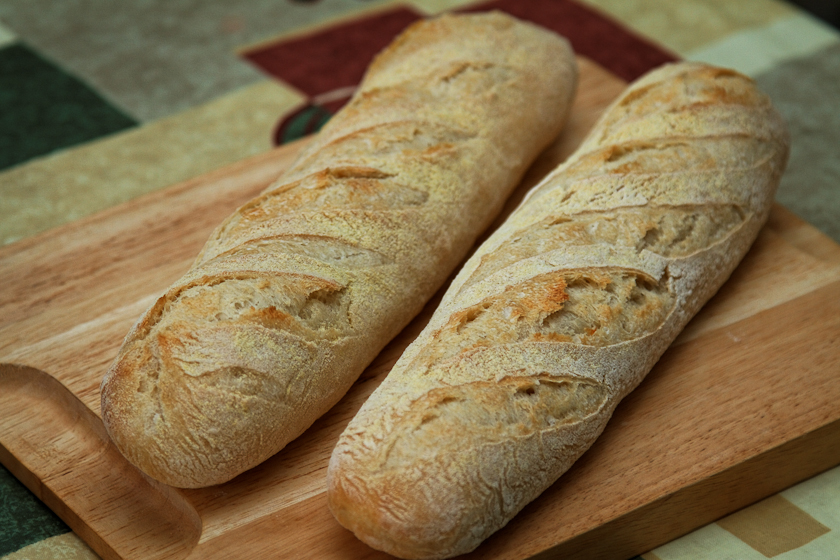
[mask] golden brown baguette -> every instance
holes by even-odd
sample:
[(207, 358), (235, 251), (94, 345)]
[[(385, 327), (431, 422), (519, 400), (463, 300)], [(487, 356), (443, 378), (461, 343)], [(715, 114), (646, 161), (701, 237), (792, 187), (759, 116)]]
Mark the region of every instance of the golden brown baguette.
[(499, 13), (465, 16), (446, 16), (413, 25), (375, 59), (353, 99), (311, 142), (288, 171), (264, 193), (235, 212), (214, 233), (190, 270), (161, 297), (132, 329), (101, 386), (103, 419), (113, 441), (128, 459), (155, 479), (179, 487), (198, 487), (224, 482), (275, 454), (336, 402), (389, 340), (401, 330), (437, 290), (495, 216), (532, 161), (558, 133), (566, 117), (576, 84), (576, 62), (565, 38)]
[(664, 66), (637, 81), (610, 107), (575, 154), (534, 188), (518, 210), (476, 251), (457, 276), (432, 319), (344, 431), (332, 455), (328, 473), (328, 502), (337, 520), (371, 546), (404, 558), (445, 558), (470, 551), (554, 482), (600, 435), (618, 402), (636, 387), (687, 322), (720, 287), (749, 248), (768, 215), (775, 189), (787, 159), (788, 139), (783, 121), (749, 79), (734, 72), (693, 63)]

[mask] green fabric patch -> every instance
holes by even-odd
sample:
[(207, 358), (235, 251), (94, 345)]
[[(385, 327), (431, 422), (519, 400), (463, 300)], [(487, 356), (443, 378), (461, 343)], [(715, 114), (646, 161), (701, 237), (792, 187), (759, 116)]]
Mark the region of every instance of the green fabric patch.
[(17, 43), (0, 50), (0, 170), (52, 151), (88, 141), (136, 125), (134, 120), (109, 104), (81, 81), (59, 69), (24, 45)]
[(47, 538), (69, 532), (70, 528), (7, 470), (4, 466), (0, 464), (0, 556), (16, 551), (26, 546), (43, 540)]
[(284, 122), (279, 133), (278, 144), (286, 144), (317, 132), (328, 122), (333, 115), (324, 108), (317, 105), (309, 105), (295, 114)]

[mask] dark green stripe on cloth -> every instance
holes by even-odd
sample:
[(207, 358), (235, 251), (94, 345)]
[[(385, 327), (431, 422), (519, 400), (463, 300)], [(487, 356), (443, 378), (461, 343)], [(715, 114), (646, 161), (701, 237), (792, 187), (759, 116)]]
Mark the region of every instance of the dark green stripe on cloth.
[(16, 551), (26, 546), (54, 536), (69, 532), (70, 528), (9, 472), (4, 466), (0, 464), (0, 556)]
[(53, 151), (95, 139), (137, 125), (136, 121), (111, 105), (81, 81), (61, 70), (25, 45), (17, 43), (0, 50), (0, 170)]

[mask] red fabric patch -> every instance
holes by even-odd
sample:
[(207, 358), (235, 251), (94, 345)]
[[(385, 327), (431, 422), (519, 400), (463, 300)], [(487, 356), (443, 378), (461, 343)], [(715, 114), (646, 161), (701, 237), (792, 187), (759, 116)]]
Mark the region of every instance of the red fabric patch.
[(566, 37), (571, 43), (576, 53), (588, 57), (626, 81), (630, 82), (664, 63), (676, 61), (678, 57), (635, 34), (603, 14), (570, 0), (494, 0), (481, 3), (459, 11), (464, 12), (485, 11), (495, 9), (506, 12), (520, 19), (532, 22), (552, 30)]
[(422, 15), (407, 7), (401, 7), (346, 23), (341, 23), (306, 36), (295, 38), (245, 53), (244, 57), (269, 74), (278, 77), (311, 97), (341, 88), (359, 84), (366, 69), (376, 54), (386, 47), (408, 25), (422, 18)]
[[(384, 48), (408, 25), (422, 18), (421, 14), (408, 7), (399, 7), (332, 26), (307, 35), (283, 41), (245, 53), (244, 57), (267, 73), (285, 81), (310, 97), (310, 104), (285, 118), (275, 129), (275, 140), (278, 145), (315, 132), (326, 120), (324, 115), (334, 114), (349, 100), (353, 87), (360, 83), (366, 69), (376, 54)], [(570, 0), (490, 0), (457, 11), (464, 12), (499, 10), (550, 29), (568, 38), (576, 52), (593, 60), (619, 77), (629, 82), (664, 63), (677, 60), (676, 56), (635, 34), (601, 13)]]
[[(421, 15), (407, 6), (394, 9), (333, 26), (305, 36), (285, 41), (245, 53), (246, 58), (269, 74), (278, 77), (308, 95), (313, 96), (349, 86), (357, 85), (374, 56), (386, 46), (409, 24), (421, 19)], [(572, 44), (576, 52), (590, 58), (623, 79), (631, 81), (663, 63), (675, 61), (677, 57), (625, 28), (602, 14), (571, 0), (491, 0), (458, 11), (463, 13), (498, 9), (521, 19), (530, 21), (566, 36)]]

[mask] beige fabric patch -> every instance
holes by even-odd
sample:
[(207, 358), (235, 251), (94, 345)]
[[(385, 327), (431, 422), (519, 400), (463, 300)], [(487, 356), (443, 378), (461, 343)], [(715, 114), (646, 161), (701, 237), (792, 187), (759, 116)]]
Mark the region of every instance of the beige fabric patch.
[(75, 533), (70, 532), (48, 538), (42, 541), (34, 543), (3, 557), (3, 560), (100, 560), (99, 556), (82, 541)]
[(440, 13), (445, 11), (457, 9), (466, 5), (475, 4), (477, 0), (408, 0), (407, 3), (412, 5), (420, 11), (426, 14), (432, 15)]
[[(342, 24), (352, 22), (362, 18), (374, 16), (381, 13), (390, 11), (400, 7), (404, 8), (408, 4), (415, 4), (415, 0), (380, 0), (373, 2), (369, 2), (362, 8), (339, 12), (334, 14), (324, 14), (319, 18), (306, 25), (301, 25), (273, 34), (268, 35), (257, 40), (244, 42), (236, 47), (235, 51), (241, 55), (248, 52), (270, 46), (283, 41), (287, 41), (317, 33)], [(438, 0), (430, 0), (432, 4)], [(441, 0), (445, 4), (448, 0)], [(450, 2), (457, 2), (457, 0), (450, 0)]]
[(717, 524), (765, 556), (770, 558), (803, 546), (831, 530), (780, 495), (775, 495), (718, 521)]
[[(840, 465), (788, 489), (780, 493), (789, 501), (810, 514), (832, 530), (840, 542), (840, 510), (837, 506), (840, 501)], [(840, 546), (834, 549), (840, 551)]]
[(595, 6), (645, 36), (655, 38), (656, 42), (682, 55), (731, 34), (751, 27), (764, 26), (783, 17), (787, 17), (797, 13), (797, 9), (779, 0), (742, 0), (735, 2), (728, 0), (682, 0), (678, 2), (663, 2), (659, 0), (583, 0), (588, 4)]
[(766, 557), (735, 536), (713, 522), (657, 548), (653, 551), (660, 560), (718, 560), (722, 559), (735, 560), (765, 560)]
[(190, 110), (86, 144), (33, 160), (0, 173), (0, 195), (4, 201), (0, 208), (0, 245), (7, 244), (59, 225), (70, 222), (125, 201), (163, 188), (271, 149), (273, 130), (281, 116), (303, 102), (303, 96), (275, 81), (263, 81)]
[(686, 55), (687, 59), (730, 68), (754, 77), (773, 68), (786, 60), (808, 56), (828, 46), (840, 42), (840, 34), (833, 28), (804, 13), (788, 18), (783, 18), (766, 27), (754, 28), (733, 34)]

